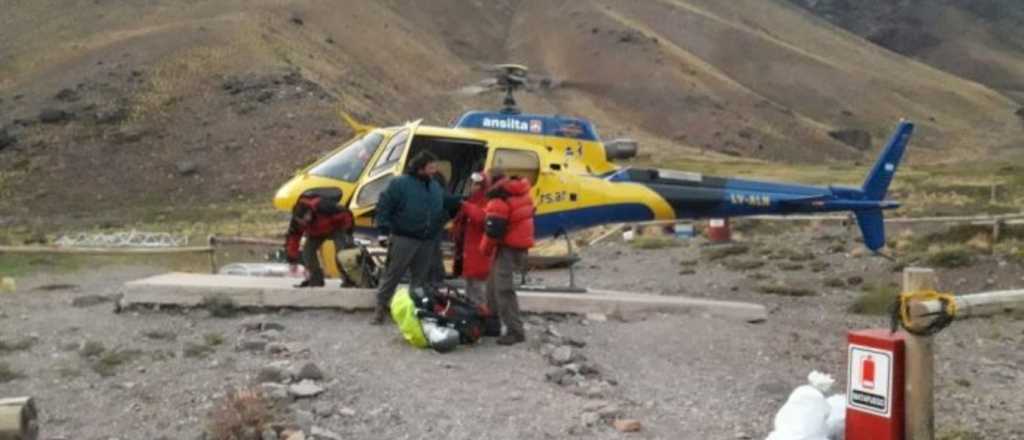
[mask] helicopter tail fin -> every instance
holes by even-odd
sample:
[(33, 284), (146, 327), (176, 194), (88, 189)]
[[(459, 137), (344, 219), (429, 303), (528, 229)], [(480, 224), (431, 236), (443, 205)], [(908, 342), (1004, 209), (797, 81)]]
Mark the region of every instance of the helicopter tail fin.
[(357, 121), (349, 114), (340, 108), (339, 107), (338, 112), (341, 119), (358, 135), (368, 132), (377, 127), (370, 125), (361, 123)]
[(867, 200), (878, 201), (884, 200), (897, 168), (901, 160), (914, 129), (913, 123), (903, 120), (898, 126), (884, 150), (865, 180), (862, 190)]

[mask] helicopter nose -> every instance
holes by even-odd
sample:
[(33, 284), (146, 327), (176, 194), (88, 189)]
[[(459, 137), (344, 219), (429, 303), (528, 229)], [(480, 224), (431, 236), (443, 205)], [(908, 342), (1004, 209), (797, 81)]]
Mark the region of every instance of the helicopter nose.
[(273, 198), (273, 204), (276, 209), (283, 211), (290, 212), (293, 207), (302, 193), (310, 189), (317, 188), (336, 188), (342, 190), (342, 204), (346, 205), (355, 187), (353, 183), (346, 182), (331, 178), (306, 174), (300, 174), (295, 176), (278, 189)]

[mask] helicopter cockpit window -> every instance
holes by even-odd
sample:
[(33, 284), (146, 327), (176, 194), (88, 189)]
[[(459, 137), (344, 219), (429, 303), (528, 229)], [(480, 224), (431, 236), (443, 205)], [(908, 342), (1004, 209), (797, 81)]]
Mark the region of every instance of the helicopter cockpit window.
[(409, 130), (403, 130), (393, 136), (384, 151), (380, 156), (371, 172), (371, 177), (378, 175), (381, 171), (385, 170), (399, 162), (403, 154), (405, 146), (407, 142), (409, 134)]
[(537, 184), (537, 179), (540, 167), (539, 157), (535, 152), (522, 150), (504, 149), (500, 148), (495, 151), (493, 163), (492, 167), (502, 169), (507, 175), (518, 176), (526, 178), (533, 184)]
[(356, 141), (329, 158), (314, 166), (309, 173), (317, 176), (326, 177), (348, 182), (355, 182), (359, 177), (383, 140), (383, 135), (376, 133), (371, 133)]

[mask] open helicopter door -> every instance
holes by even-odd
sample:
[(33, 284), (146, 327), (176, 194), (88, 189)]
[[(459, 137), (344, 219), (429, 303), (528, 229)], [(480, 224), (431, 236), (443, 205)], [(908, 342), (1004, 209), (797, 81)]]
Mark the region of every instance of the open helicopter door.
[[(349, 202), (349, 208), (353, 214), (357, 228), (373, 227), (373, 217), (378, 199), (391, 181), (402, 173), (408, 151), (416, 129), (422, 121), (418, 120), (402, 127), (386, 140), (382, 150), (377, 156), (368, 170), (357, 183), (355, 191)], [(326, 275), (337, 278), (340, 274), (335, 256), (337, 252), (332, 242), (328, 241), (323, 244), (320, 253), (320, 258)]]
[(417, 129), (422, 121), (418, 120), (402, 127), (388, 140), (383, 150), (376, 159), (373, 165), (360, 181), (354, 196), (349, 206), (357, 220), (357, 225), (367, 225), (372, 224), (372, 219), (368, 224), (363, 221), (371, 219), (380, 196), (394, 178), (400, 176), (404, 168), (410, 145)]

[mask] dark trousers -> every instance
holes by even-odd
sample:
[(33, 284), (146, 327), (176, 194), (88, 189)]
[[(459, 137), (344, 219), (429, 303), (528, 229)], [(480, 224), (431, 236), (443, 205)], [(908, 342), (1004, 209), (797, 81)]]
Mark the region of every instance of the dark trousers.
[[(302, 260), (308, 274), (307, 278), (311, 283), (320, 284), (324, 284), (324, 274), (321, 262), (318, 257), (320, 247), (325, 241), (329, 239), (333, 241), (335, 248), (335, 254), (334, 258), (337, 263), (336, 252), (350, 246), (351, 241), (351, 237), (345, 230), (339, 230), (326, 237), (307, 237), (302, 252)], [(340, 269), (340, 264), (337, 265)]]
[(495, 311), (507, 330), (507, 334), (526, 336), (520, 313), (519, 305), (514, 282), (515, 273), (526, 268), (528, 251), (520, 249), (499, 246), (486, 288), (488, 306)]
[(411, 272), (411, 285), (422, 285), (428, 280), (432, 259), (434, 255), (434, 240), (419, 240), (411, 238), (393, 235), (390, 239), (386, 266), (383, 277), (378, 288), (377, 299), (379, 306), (387, 307), (399, 283), (406, 272)]
[(433, 246), (431, 263), (428, 280), (431, 283), (437, 285), (441, 284), (445, 281), (446, 275), (446, 270), (444, 264), (444, 257), (440, 238), (439, 238), (433, 242), (432, 246)]

